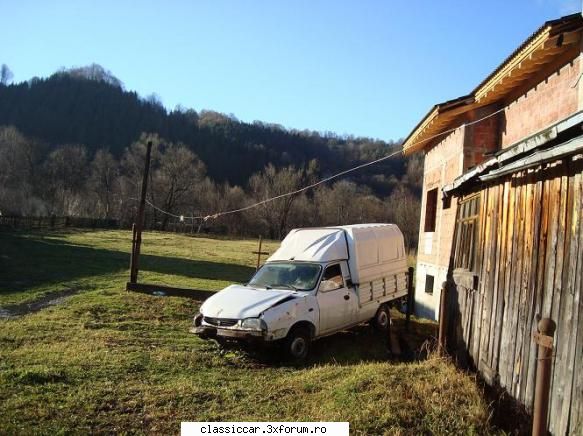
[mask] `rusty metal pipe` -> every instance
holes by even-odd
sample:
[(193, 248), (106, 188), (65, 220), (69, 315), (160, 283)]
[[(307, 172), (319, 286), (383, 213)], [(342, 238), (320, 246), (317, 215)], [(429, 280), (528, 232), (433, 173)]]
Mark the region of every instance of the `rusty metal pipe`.
[(446, 350), (446, 316), (447, 294), (447, 282), (443, 282), (441, 290), (440, 301), (439, 324), (438, 349), (439, 355), (444, 355)]
[(407, 301), (406, 324), (406, 328), (409, 332), (410, 324), (410, 317), (414, 311), (414, 293), (413, 284), (414, 270), (413, 266), (408, 268), (407, 283)]
[(555, 322), (548, 318), (542, 318), (538, 324), (538, 333), (535, 333), (534, 340), (538, 345), (537, 369), (536, 376), (534, 406), (532, 436), (541, 436), (547, 434), (547, 429), (548, 407), (550, 391), (552, 365), (553, 343), (553, 337), (556, 327)]

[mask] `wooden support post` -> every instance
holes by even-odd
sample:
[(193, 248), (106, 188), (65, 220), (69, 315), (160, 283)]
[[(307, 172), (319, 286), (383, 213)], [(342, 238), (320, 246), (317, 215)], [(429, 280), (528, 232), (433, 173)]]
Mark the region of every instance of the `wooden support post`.
[(262, 237), (261, 235), (259, 236), (258, 251), (255, 251), (251, 253), (253, 254), (257, 254), (257, 258), (256, 271), (259, 269), (261, 260), (261, 255), (267, 255), (270, 253), (262, 251)]
[(257, 257), (257, 261), (256, 270), (258, 270), (260, 265), (260, 260), (262, 248), (262, 236), (260, 235), (259, 237), (259, 241)]
[(538, 332), (534, 334), (534, 341), (538, 346), (538, 352), (536, 376), (534, 406), (532, 436), (541, 436), (547, 434), (548, 405), (549, 401), (552, 367), (553, 337), (556, 327), (555, 322), (548, 318), (542, 318), (538, 324)]
[(446, 315), (447, 297), (447, 291), (448, 289), (447, 282), (443, 282), (441, 291), (440, 300), (439, 325), (438, 348), (438, 353), (443, 356), (446, 352), (446, 321), (447, 313)]
[(139, 259), (141, 244), (141, 236), (143, 227), (146, 196), (151, 156), (152, 142), (148, 140), (145, 161), (145, 166), (143, 176), (140, 201), (136, 218), (135, 229), (135, 239), (133, 253), (133, 258), (132, 267), (130, 273), (130, 283), (136, 283), (139, 269)]
[(136, 225), (134, 222), (132, 225), (132, 244), (130, 260), (130, 283), (135, 283), (137, 282), (131, 280), (135, 277), (133, 277), (134, 265), (135, 261), (135, 257), (136, 235)]
[(409, 332), (410, 321), (410, 317), (414, 312), (414, 291), (413, 287), (414, 267), (408, 267), (407, 286), (407, 301), (406, 324), (406, 328)]

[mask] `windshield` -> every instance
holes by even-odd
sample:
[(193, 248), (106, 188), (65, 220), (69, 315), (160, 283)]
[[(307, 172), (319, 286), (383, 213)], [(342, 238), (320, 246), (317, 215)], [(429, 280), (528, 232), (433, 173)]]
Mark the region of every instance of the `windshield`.
[(254, 276), (249, 283), (250, 286), (260, 287), (264, 287), (268, 289), (275, 288), (284, 288), (302, 291), (310, 291), (315, 287), (319, 277), (321, 269), (320, 264), (302, 263), (293, 263), (269, 263), (264, 265)]

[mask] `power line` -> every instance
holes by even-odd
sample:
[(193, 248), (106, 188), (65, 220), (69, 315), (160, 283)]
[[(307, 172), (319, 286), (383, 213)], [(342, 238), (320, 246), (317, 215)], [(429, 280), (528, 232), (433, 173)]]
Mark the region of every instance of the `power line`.
[[(147, 204), (161, 213), (183, 220), (187, 219), (192, 220), (201, 219), (205, 221), (209, 219), (215, 219), (221, 216), (243, 212), (274, 201), (301, 193), (360, 169), (370, 166), (391, 158), (403, 151), (401, 148), (387, 155), (340, 172), (316, 182), (296, 190), (275, 196), (241, 208), (206, 215), (196, 216), (191, 216), (177, 215), (162, 209), (158, 207), (146, 199)], [(460, 127), (455, 127), (431, 136), (410, 145), (410, 147), (415, 146), (452, 132)], [(479, 119), (464, 124), (461, 126), (468, 126), (476, 124), (489, 118), (505, 110), (505, 107), (494, 112)]]

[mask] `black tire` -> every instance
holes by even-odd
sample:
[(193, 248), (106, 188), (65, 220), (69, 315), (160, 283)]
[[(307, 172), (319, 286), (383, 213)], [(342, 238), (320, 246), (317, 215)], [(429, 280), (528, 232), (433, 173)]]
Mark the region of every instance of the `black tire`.
[(311, 341), (311, 337), (309, 329), (305, 327), (295, 327), (290, 330), (284, 342), (284, 351), (289, 359), (294, 362), (301, 362), (305, 360), (309, 352)]
[(375, 330), (385, 333), (389, 331), (391, 323), (390, 311), (388, 305), (381, 305), (377, 311), (372, 321), (372, 324)]

